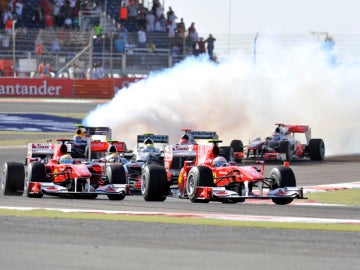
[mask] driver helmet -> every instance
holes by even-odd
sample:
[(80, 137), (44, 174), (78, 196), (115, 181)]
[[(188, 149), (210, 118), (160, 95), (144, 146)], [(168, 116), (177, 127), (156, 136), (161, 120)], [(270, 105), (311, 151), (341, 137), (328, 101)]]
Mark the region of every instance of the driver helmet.
[(221, 156), (216, 157), (213, 161), (213, 167), (221, 167), (227, 164), (227, 160), (223, 157)]
[(150, 139), (146, 139), (144, 143), (145, 145), (145, 149), (154, 148), (154, 145), (152, 140)]
[(106, 157), (106, 161), (109, 162), (115, 162), (119, 160), (118, 154), (117, 153), (113, 153), (107, 156)]
[(62, 156), (61, 157), (59, 161), (60, 164), (72, 164), (73, 162), (73, 158), (70, 156), (72, 155), (66, 154)]
[(189, 137), (187, 136), (189, 135), (184, 134), (186, 135), (183, 135), (179, 143), (180, 144), (188, 144)]
[(83, 129), (81, 128), (77, 128), (74, 135), (74, 139), (75, 143), (79, 143), (84, 139), (85, 135), (85, 133)]
[(278, 126), (275, 130), (274, 134), (273, 135), (273, 139), (276, 140), (280, 140), (281, 136), (281, 131), (279, 127)]

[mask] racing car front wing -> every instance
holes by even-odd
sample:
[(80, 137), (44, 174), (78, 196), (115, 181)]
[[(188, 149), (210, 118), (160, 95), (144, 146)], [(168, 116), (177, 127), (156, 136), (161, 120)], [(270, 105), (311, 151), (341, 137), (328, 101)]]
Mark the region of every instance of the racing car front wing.
[(242, 202), (246, 199), (306, 199), (303, 195), (303, 187), (289, 187), (279, 188), (266, 192), (262, 195), (258, 195), (254, 192), (255, 193), (250, 193), (246, 196), (241, 195), (234, 191), (228, 190), (224, 187), (203, 187), (201, 186), (196, 188), (196, 199), (203, 200), (223, 201), (224, 202), (231, 200), (232, 201)]
[(31, 182), (28, 186), (28, 193), (31, 195), (35, 195), (43, 193), (43, 194), (59, 196), (59, 195), (74, 194), (83, 194), (112, 195), (119, 194), (130, 195), (130, 189), (128, 184), (109, 184), (99, 187), (95, 189), (90, 186), (85, 187), (83, 190), (79, 191), (75, 190), (76, 191), (70, 191), (66, 188), (62, 186), (53, 183), (35, 182)]

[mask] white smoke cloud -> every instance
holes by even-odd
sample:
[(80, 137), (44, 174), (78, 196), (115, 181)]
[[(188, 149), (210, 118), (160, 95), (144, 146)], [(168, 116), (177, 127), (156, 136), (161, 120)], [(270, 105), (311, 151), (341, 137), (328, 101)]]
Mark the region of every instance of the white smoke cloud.
[(190, 57), (171, 69), (152, 73), (148, 78), (133, 84), (117, 93), (111, 102), (100, 105), (83, 120), (84, 124), (90, 126), (110, 126), (113, 130), (113, 139), (123, 140), (131, 147), (136, 146), (136, 135), (147, 132), (169, 135), (171, 143), (177, 142), (182, 134), (181, 128), (189, 128), (199, 130), (216, 131), (224, 142), (229, 144), (232, 139), (241, 139), (245, 144), (256, 137), (264, 138), (273, 132), (275, 123), (311, 125), (313, 138), (322, 138), (325, 142), (327, 155), (354, 153), (360, 153), (360, 124), (358, 116), (360, 109), (360, 75), (360, 67), (340, 65), (334, 66), (329, 64), (328, 56), (315, 44), (302, 44), (273, 53), (267, 53), (265, 48), (272, 47), (268, 44), (259, 44), (262, 53), (257, 55), (256, 65), (251, 61), (244, 61), (245, 57), (240, 53), (222, 60), (219, 64), (209, 61), (206, 56), (198, 58)]

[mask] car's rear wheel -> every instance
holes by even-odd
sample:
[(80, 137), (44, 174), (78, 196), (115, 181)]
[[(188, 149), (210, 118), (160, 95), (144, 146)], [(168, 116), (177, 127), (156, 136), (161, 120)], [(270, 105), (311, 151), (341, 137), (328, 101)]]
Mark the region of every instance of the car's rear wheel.
[[(236, 140), (236, 139), (231, 141), (230, 147), (232, 147), (234, 152), (242, 152), (244, 151), (243, 142), (240, 140)], [(235, 159), (236, 162), (241, 162), (241, 159)]]
[(167, 177), (166, 172), (163, 166), (158, 165), (154, 164), (149, 164), (143, 168), (141, 179), (141, 192), (143, 197), (145, 201), (164, 201), (169, 192), (169, 189), (167, 181)]
[(2, 185), (3, 194), (5, 195), (18, 196), (22, 196), (24, 189), (25, 170), (23, 164), (19, 162), (8, 162), (4, 164), (3, 176), (2, 181)]
[[(283, 166), (282, 166), (271, 169), (270, 176), (268, 176), (272, 179), (272, 183), (271, 188), (273, 190), (277, 188), (291, 187), (295, 187), (296, 185), (296, 179), (294, 173), (291, 168)], [(278, 197), (280, 198), (272, 198), (272, 201), (276, 204), (281, 205), (285, 205), (291, 203), (293, 200), (293, 198), (282, 198)]]
[(288, 141), (281, 141), (279, 144), (279, 148), (278, 152), (281, 153), (285, 153), (286, 157), (286, 161), (291, 161), (292, 159), (293, 153), (291, 145), (292, 144)]
[(235, 160), (234, 151), (232, 147), (228, 146), (223, 146), (221, 147), (220, 148), (220, 155), (224, 157), (227, 161), (231, 161), (234, 162)]
[(196, 166), (191, 168), (188, 174), (187, 178), (186, 191), (189, 198), (192, 202), (196, 203), (200, 202), (204, 203), (208, 203), (210, 201), (207, 199), (198, 199), (196, 193), (196, 189), (201, 186), (206, 187), (211, 187), (215, 186), (213, 178), (212, 171), (209, 167), (203, 166)]
[(325, 154), (325, 145), (323, 140), (321, 139), (311, 139), (308, 146), (309, 154), (311, 160), (316, 160), (321, 161), (319, 160), (324, 160)]

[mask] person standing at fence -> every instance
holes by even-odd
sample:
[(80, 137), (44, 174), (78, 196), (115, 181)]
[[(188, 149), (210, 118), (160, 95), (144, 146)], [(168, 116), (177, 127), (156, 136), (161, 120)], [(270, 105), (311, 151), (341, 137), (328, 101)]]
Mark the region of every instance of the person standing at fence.
[(206, 53), (206, 43), (202, 37), (201, 36), (198, 42), (197, 41), (198, 50), (198, 54), (201, 54)]
[(98, 63), (94, 64), (94, 66), (92, 70), (92, 79), (103, 79), (104, 77), (104, 70), (101, 64), (102, 63)]
[(51, 68), (49, 63), (45, 60), (44, 60), (39, 64), (38, 68), (38, 72), (42, 78), (49, 77), (51, 77)]
[(214, 44), (216, 40), (212, 35), (213, 34), (209, 34), (209, 36), (206, 40), (208, 53), (210, 59), (213, 60), (214, 58), (213, 52), (214, 50)]

